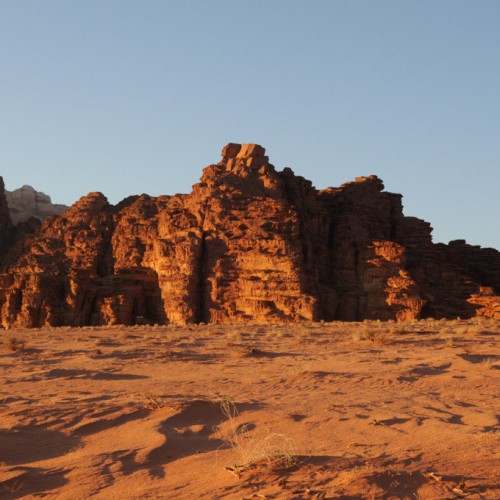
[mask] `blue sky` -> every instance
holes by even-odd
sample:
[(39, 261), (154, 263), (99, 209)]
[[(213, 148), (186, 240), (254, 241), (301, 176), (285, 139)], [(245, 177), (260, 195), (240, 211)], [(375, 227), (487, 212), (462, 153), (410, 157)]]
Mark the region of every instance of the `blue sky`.
[(387, 190), (402, 193), (406, 213), (432, 222), (435, 242), (464, 238), (470, 243), (500, 248), (500, 96), (500, 2), (493, 0), (388, 0), (251, 0), (135, 0), (0, 0), (0, 172), (10, 190), (27, 183), (51, 195), (54, 201), (69, 204), (90, 191), (101, 191), (114, 203), (131, 194), (169, 194), (189, 192), (206, 165), (220, 161), (220, 150), (227, 142), (254, 142), (264, 145), (272, 163), (280, 170), (287, 166), (311, 180), (316, 187), (336, 186), (362, 175), (376, 174), (383, 179)]

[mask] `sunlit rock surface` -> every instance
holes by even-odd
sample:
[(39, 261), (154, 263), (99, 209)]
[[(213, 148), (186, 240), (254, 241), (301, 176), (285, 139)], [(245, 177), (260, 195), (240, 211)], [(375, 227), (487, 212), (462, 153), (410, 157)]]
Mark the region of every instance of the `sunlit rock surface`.
[[(14, 230), (0, 192), (0, 230), (5, 236), (0, 281), (1, 326), (86, 325), (151, 323), (224, 323), (320, 320), (407, 319), (423, 317), (469, 317), (477, 314), (496, 315), (498, 310), (489, 305), (500, 292), (500, 252), (472, 246), (460, 241), (445, 245), (432, 243), (430, 223), (403, 215), (401, 195), (385, 192), (382, 181), (376, 176), (361, 177), (338, 187), (317, 191), (308, 180), (294, 174), (289, 168), (277, 172), (259, 144), (229, 144), (223, 148), (221, 162), (208, 166), (190, 194), (170, 196), (132, 196), (113, 207), (101, 193), (89, 193), (61, 215), (49, 217), (35, 234), (12, 238)], [(483, 287), (488, 287), (488, 299), (484, 299)]]

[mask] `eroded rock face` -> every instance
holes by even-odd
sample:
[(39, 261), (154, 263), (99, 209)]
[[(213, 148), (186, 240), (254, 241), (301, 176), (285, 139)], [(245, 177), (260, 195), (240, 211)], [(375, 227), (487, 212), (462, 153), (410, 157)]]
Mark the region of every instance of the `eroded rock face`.
[(37, 192), (32, 186), (25, 185), (20, 188), (13, 191), (5, 191), (5, 195), (7, 200), (12, 222), (15, 225), (21, 222), (25, 222), (32, 218), (37, 218), (42, 222), (48, 217), (52, 215), (60, 215), (69, 207), (59, 204), (52, 204), (50, 196), (41, 192)]
[(479, 287), (478, 293), (472, 294), (468, 301), (475, 306), (479, 306), (476, 312), (477, 316), (483, 316), (498, 319), (500, 319), (500, 296), (495, 294), (493, 287)]
[(2, 177), (0, 177), (0, 257), (5, 252), (12, 242), (12, 237), (13, 227), (9, 211), (5, 194), (4, 182)]
[[(140, 323), (263, 322), (317, 320), (410, 319), (422, 316), (449, 317), (490, 314), (499, 288), (500, 252), (455, 243), (434, 246), (429, 223), (403, 215), (400, 195), (385, 192), (382, 181), (375, 176), (362, 177), (339, 187), (318, 191), (308, 181), (288, 169), (278, 172), (270, 163), (263, 147), (252, 144), (229, 144), (223, 149), (221, 162), (204, 168), (202, 178), (189, 195), (131, 197), (112, 207), (101, 193), (90, 193), (58, 217), (49, 217), (37, 234), (22, 238), (3, 258), (0, 280), (1, 325), (6, 328), (17, 326), (128, 324)], [(481, 286), (490, 286), (491, 293), (486, 300)]]

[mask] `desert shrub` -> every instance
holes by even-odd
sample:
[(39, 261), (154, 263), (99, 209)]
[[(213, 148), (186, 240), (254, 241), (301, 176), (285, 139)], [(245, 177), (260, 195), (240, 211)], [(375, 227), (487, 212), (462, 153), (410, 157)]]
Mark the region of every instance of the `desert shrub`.
[(389, 334), (392, 335), (398, 335), (406, 333), (405, 328), (403, 325), (398, 325), (400, 326), (391, 326), (389, 330)]
[(6, 337), (3, 341), (3, 345), (4, 349), (10, 352), (16, 352), (22, 350), (24, 347), (24, 342), (18, 340), (14, 337), (12, 336), (8, 336), (10, 337)]
[(382, 344), (388, 344), (391, 340), (391, 333), (383, 331), (379, 329), (370, 328), (366, 325), (364, 325), (362, 331), (355, 331), (352, 336), (353, 340), (368, 340), (375, 343)]
[(446, 337), (445, 338), (445, 344), (449, 347), (453, 347), (454, 345), (455, 337), (451, 334)]
[(481, 363), (483, 367), (484, 367), (488, 369), (494, 368), (493, 367), (495, 363), (495, 359), (490, 357), (486, 357), (488, 358), (483, 359), (482, 363)]
[(472, 335), (478, 335), (482, 334), (484, 330), (482, 326), (478, 325), (474, 326), (470, 326), (467, 330), (467, 334)]
[(227, 420), (228, 431), (220, 434), (220, 438), (238, 454), (241, 463), (237, 466), (250, 467), (261, 465), (267, 465), (268, 467), (285, 468), (290, 467), (296, 463), (296, 454), (293, 442), (289, 437), (279, 433), (271, 432), (258, 436), (252, 436), (248, 435), (249, 425), (239, 425), (237, 421), (239, 417), (239, 413), (235, 404), (228, 398), (221, 398), (221, 410)]
[(151, 393), (148, 393), (144, 395), (144, 407), (147, 409), (155, 411), (164, 407), (166, 403), (163, 397), (159, 395)]

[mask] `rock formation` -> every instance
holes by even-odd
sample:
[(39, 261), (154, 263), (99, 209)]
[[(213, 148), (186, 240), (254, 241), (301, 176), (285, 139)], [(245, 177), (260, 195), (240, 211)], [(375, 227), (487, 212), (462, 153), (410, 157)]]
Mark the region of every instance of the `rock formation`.
[(37, 192), (34, 188), (28, 185), (25, 185), (20, 188), (13, 191), (5, 191), (5, 195), (9, 209), (12, 222), (15, 225), (21, 222), (25, 222), (34, 217), (39, 219), (43, 222), (48, 217), (52, 215), (60, 215), (69, 207), (59, 204), (52, 204), (50, 196), (41, 192)]
[(470, 303), (481, 307), (477, 310), (477, 314), (480, 315), (493, 318), (500, 319), (500, 296), (495, 294), (492, 287), (479, 287), (478, 293), (472, 294), (468, 301)]
[(4, 178), (0, 177), (0, 257), (5, 252), (12, 242), (13, 231), (13, 227), (9, 211), (5, 194), (4, 183), (3, 179)]
[[(1, 325), (6, 328), (20, 326), (159, 323), (238, 322), (266, 322), (316, 320), (410, 319), (421, 317), (469, 317), (475, 314), (496, 315), (500, 282), (500, 252), (456, 242), (433, 245), (430, 225), (420, 219), (403, 216), (401, 195), (385, 192), (382, 181), (375, 176), (362, 177), (339, 187), (318, 191), (310, 183), (287, 168), (279, 173), (270, 163), (263, 147), (252, 144), (229, 144), (223, 149), (221, 162), (204, 168), (202, 178), (189, 195), (151, 197), (133, 196), (112, 207), (101, 193), (92, 193), (82, 198), (60, 216), (49, 217), (37, 233), (18, 239), (0, 261), (0, 303)], [(12, 225), (4, 215), (7, 234)], [(0, 229), (2, 223), (0, 197)]]

